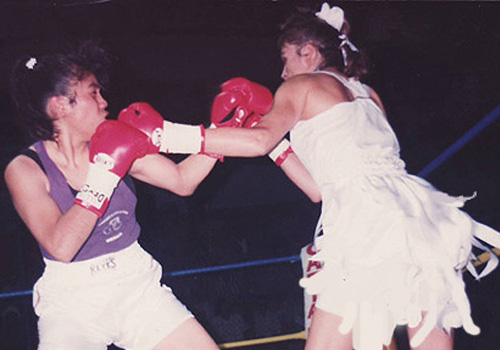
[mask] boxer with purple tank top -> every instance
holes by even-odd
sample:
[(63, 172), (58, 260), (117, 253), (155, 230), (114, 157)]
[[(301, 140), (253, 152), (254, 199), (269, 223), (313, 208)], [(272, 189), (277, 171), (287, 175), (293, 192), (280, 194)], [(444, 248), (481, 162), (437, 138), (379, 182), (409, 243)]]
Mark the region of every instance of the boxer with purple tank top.
[[(217, 159), (204, 155), (192, 154), (177, 164), (148, 147), (151, 138), (139, 128), (114, 120), (106, 120), (108, 103), (101, 95), (101, 86), (105, 81), (108, 56), (105, 50), (94, 42), (83, 42), (73, 51), (20, 59), (14, 68), (12, 79), (12, 95), (15, 106), (32, 140), (32, 146), (14, 158), (6, 167), (5, 179), (16, 210), (41, 248), (45, 269), (33, 289), (33, 306), (38, 319), (39, 342), (38, 350), (72, 349), (77, 350), (105, 350), (111, 343), (123, 349), (168, 349), (172, 348), (217, 350), (217, 345), (167, 285), (161, 284), (162, 269), (159, 263), (139, 245), (138, 240), (141, 229), (136, 219), (136, 199), (132, 178), (183, 196), (191, 195), (215, 165)], [(183, 141), (187, 138), (170, 133), (171, 139)]]

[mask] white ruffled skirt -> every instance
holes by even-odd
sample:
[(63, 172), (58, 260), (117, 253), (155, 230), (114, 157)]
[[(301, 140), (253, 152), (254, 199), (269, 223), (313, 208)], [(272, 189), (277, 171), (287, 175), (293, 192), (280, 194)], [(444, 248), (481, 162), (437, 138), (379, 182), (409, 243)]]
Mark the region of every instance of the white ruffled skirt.
[(429, 183), (415, 176), (405, 174), (393, 176), (366, 176), (322, 187), (323, 206), (315, 240), (317, 252), (311, 259), (322, 262), (323, 267), (317, 274), (299, 281), (308, 294), (317, 294), (317, 308), (342, 316), (343, 320), (339, 328), (340, 333), (353, 332), (354, 347), (358, 350), (380, 350), (383, 344), (389, 344), (396, 325), (423, 326), (411, 340), (411, 345), (415, 347), (422, 343), (433, 328), (438, 327), (448, 331), (452, 328), (463, 327), (466, 332), (474, 335), (479, 333), (479, 328), (473, 322), (462, 276), (462, 268), (467, 268), (478, 279), (495, 269), (498, 261), (494, 253), (479, 276), (471, 263), (475, 258), (472, 252), (472, 245), (488, 250), (476, 237), (495, 247), (500, 247), (500, 235), (490, 228), (473, 220), (469, 215), (459, 209), (468, 198), (450, 196), (433, 188)]

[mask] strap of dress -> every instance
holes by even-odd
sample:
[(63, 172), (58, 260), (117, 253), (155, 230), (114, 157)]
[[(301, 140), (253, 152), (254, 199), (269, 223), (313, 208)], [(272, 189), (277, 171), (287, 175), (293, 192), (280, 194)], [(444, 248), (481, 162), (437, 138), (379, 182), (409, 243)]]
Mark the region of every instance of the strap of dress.
[(344, 77), (339, 74), (336, 73), (332, 71), (318, 70), (317, 70), (313, 73), (321, 73), (329, 75), (335, 78), (341, 82), (345, 85), (348, 85), (348, 81)]
[(343, 84), (347, 88), (352, 92), (355, 98), (371, 98), (370, 88), (366, 85), (357, 80), (349, 80), (337, 73), (330, 71), (318, 70), (313, 73), (321, 73), (329, 75), (335, 78)]

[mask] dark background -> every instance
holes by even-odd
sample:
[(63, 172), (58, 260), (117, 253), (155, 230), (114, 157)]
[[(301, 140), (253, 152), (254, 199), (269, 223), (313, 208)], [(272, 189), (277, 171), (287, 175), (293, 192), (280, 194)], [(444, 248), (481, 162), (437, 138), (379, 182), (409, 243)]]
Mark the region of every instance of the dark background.
[[(104, 94), (112, 116), (131, 101), (148, 101), (170, 121), (207, 125), (211, 101), (223, 81), (240, 75), (265, 85), (274, 91), (280, 83), (281, 63), (276, 44), (279, 23), (297, 2), (261, 0), (199, 1), (120, 0), (91, 3), (75, 0), (0, 1), (0, 157), (2, 168), (26, 143), (15, 123), (9, 95), (9, 74), (15, 59), (24, 54), (35, 56), (58, 49), (63, 42), (90, 36), (102, 38), (119, 60), (113, 69), (111, 84)], [(343, 7), (352, 26), (351, 41), (368, 51), (371, 61), (371, 73), (366, 80), (382, 97), (391, 123), (399, 137), (404, 159), (410, 172), (417, 173), (500, 104), (500, 2), (371, 2), (343, 1), (334, 3)], [(138, 216), (143, 228), (141, 242), (162, 264), (166, 272), (200, 267), (298, 255), (301, 247), (311, 241), (319, 206), (310, 203), (266, 157), (252, 159), (228, 159), (217, 166), (192, 197), (182, 198), (137, 182), (139, 201)], [(303, 329), (302, 292), (296, 283), (301, 273), (300, 262), (280, 264), (166, 279), (179, 297), (196, 315), (218, 342), (224, 342), (299, 332)], [(478, 220), (500, 230), (498, 187), (499, 122), (495, 121), (427, 177), (437, 187), (454, 195), (469, 195), (476, 191), (479, 197), (467, 203), (465, 210)], [(0, 293), (30, 290), (43, 268), (36, 244), (17, 217), (2, 179), (0, 197)], [(476, 338), (457, 330), (456, 349), (497, 349), (500, 343), (499, 275), (497, 270), (478, 283), (467, 274), (466, 279), (474, 318), (483, 331)], [(36, 321), (27, 295), (0, 299), (0, 349), (34, 349), (36, 342)], [(300, 349), (304, 342), (294, 341), (259, 348)]]

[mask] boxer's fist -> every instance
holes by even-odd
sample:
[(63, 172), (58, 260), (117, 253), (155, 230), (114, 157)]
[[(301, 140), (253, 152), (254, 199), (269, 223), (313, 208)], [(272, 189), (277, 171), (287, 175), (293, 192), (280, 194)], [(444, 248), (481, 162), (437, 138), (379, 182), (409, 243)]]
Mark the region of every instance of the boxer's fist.
[(252, 128), (258, 124), (262, 119), (263, 118), (262, 115), (256, 113), (252, 113), (244, 122), (242, 126), (245, 128)]
[(159, 153), (162, 142), (164, 119), (152, 106), (147, 103), (141, 102), (133, 103), (120, 112), (118, 118), (119, 121), (130, 125), (143, 132), (149, 137), (151, 149)]
[(144, 156), (148, 153), (149, 143), (148, 137), (143, 133), (136, 129), (126, 124), (116, 121), (108, 120), (100, 124), (91, 139), (89, 147), (89, 158), (90, 162), (88, 174), (85, 184), (75, 198), (75, 203), (95, 213), (100, 217), (103, 215), (107, 208), (111, 196), (120, 179), (127, 173), (134, 160)]
[(234, 127), (240, 127), (244, 125), (247, 118), (253, 113), (264, 115), (268, 113), (272, 106), (273, 102), (273, 97), (270, 91), (265, 87), (261, 85), (243, 78), (238, 77), (229, 80), (222, 84), (220, 93), (215, 97), (212, 108), (211, 115), (211, 122), (218, 127), (223, 127), (227, 126)]
[(269, 89), (262, 85), (248, 80), (244, 78), (238, 77), (239, 78), (234, 78), (227, 81), (220, 87), (222, 91), (241, 93), (244, 97), (245, 104), (243, 107), (247, 108), (250, 113), (257, 113), (261, 115), (267, 114), (271, 109), (273, 102), (273, 96)]
[(202, 125), (197, 126), (178, 124), (167, 121), (150, 105), (144, 102), (137, 102), (130, 105), (119, 113), (118, 120), (134, 127), (147, 135), (150, 141), (150, 151), (169, 153), (179, 153), (183, 154), (190, 153), (196, 153), (203, 151), (204, 133), (204, 129)]
[(122, 178), (128, 171), (133, 162), (149, 153), (147, 136), (129, 125), (117, 121), (107, 120), (100, 124), (90, 141), (89, 152), (90, 162), (94, 164), (106, 167), (111, 172)]

